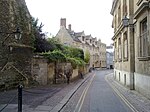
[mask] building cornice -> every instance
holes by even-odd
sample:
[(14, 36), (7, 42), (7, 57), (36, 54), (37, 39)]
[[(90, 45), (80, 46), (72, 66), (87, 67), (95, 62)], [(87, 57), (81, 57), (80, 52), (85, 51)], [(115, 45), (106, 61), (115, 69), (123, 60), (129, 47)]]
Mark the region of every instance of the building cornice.
[(118, 28), (118, 30), (117, 30), (112, 38), (112, 40), (116, 40), (115, 39), (120, 33), (124, 27), (122, 23), (123, 22), (121, 22)]
[(139, 1), (135, 4), (138, 6), (140, 5), (143, 0), (137, 0)]
[(118, 2), (118, 0), (114, 0), (112, 6), (112, 8), (110, 14), (112, 14), (113, 15)]
[(134, 14), (134, 18), (136, 19), (144, 10), (149, 8), (150, 2), (143, 2), (139, 7), (135, 13)]

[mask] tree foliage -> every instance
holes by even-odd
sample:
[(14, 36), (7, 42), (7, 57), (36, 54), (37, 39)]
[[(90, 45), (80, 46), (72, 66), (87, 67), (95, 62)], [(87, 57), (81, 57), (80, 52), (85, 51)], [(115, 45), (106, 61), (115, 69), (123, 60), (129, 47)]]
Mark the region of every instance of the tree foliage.
[(49, 51), (50, 47), (46, 39), (45, 38), (45, 33), (42, 32), (42, 29), (44, 25), (41, 23), (42, 24), (38, 25), (39, 20), (34, 18), (32, 18), (32, 24), (33, 30), (33, 34), (35, 37), (34, 45), (35, 51), (36, 52), (42, 52)]
[(79, 58), (84, 60), (84, 53), (82, 49), (76, 48), (65, 46), (63, 52), (65, 54), (70, 57), (75, 58)]
[(51, 61), (54, 62), (65, 62), (66, 60), (66, 56), (62, 53), (63, 52), (59, 50), (55, 50), (51, 52), (49, 51), (50, 52), (41, 53), (46, 57)]
[[(82, 60), (84, 59), (79, 58), (82, 57), (80, 55), (82, 54), (78, 55), (75, 55), (76, 53), (74, 55), (74, 51), (72, 52), (70, 52), (70, 49), (73, 49), (69, 47), (65, 47), (64, 51), (62, 50), (63, 51), (59, 50), (56, 50), (42, 53), (42, 55), (49, 59), (50, 61), (58, 63), (59, 62), (70, 62), (74, 69), (75, 68), (78, 66), (84, 66), (85, 64), (86, 63)], [(76, 52), (78, 52), (78, 50), (81, 52), (80, 49), (79, 49), (75, 49)]]
[(62, 51), (64, 48), (65, 47), (61, 44), (60, 43), (60, 42), (53, 37), (54, 38), (48, 38), (47, 40), (51, 47), (50, 51), (57, 50), (55, 49), (60, 50)]
[(90, 59), (90, 54), (88, 50), (85, 51), (84, 61), (87, 63), (89, 63)]
[(42, 53), (40, 52), (45, 52), (52, 51), (56, 49), (62, 49), (61, 46), (58, 41), (57, 42), (54, 38), (50, 38), (46, 39), (46, 33), (43, 33), (42, 29), (44, 25), (43, 25), (41, 22), (39, 26), (38, 23), (39, 25), (39, 20), (34, 18), (32, 18), (33, 36), (34, 34), (35, 39), (34, 44), (35, 52)]

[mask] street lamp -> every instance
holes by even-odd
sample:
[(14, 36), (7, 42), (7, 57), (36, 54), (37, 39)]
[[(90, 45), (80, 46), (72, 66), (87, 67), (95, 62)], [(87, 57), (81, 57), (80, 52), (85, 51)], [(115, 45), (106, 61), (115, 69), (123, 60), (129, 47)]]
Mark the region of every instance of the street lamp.
[(134, 24), (132, 23), (131, 25), (130, 20), (130, 19), (126, 17), (128, 16), (125, 16), (122, 20), (124, 28), (125, 27), (129, 27), (131, 30), (132, 31), (134, 32)]
[(122, 20), (124, 27), (128, 27), (129, 25), (129, 18), (127, 18), (126, 14), (125, 16)]
[(14, 36), (16, 40), (20, 40), (22, 35), (21, 33), (21, 29), (20, 31), (19, 26), (16, 30), (16, 31), (8, 33), (9, 32), (0, 32), (0, 34), (7, 34), (7, 37), (2, 41), (2, 45), (4, 45), (4, 42), (11, 36), (9, 35), (14, 35)]
[(13, 32), (15, 36), (16, 41), (17, 40), (20, 40), (22, 35), (21, 32), (22, 31), (18, 28), (20, 27), (18, 27), (15, 32)]

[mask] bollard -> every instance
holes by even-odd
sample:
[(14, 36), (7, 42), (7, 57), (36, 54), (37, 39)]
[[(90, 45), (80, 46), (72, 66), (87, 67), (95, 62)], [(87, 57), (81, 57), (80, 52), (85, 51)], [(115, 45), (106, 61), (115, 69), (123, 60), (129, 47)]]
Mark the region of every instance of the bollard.
[(19, 85), (18, 88), (18, 112), (22, 112), (22, 90), (23, 86), (21, 85)]

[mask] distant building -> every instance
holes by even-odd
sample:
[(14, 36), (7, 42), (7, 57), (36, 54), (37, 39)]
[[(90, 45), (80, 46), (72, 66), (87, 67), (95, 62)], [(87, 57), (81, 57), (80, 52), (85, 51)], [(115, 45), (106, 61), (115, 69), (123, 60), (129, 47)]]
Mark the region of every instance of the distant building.
[(105, 67), (106, 69), (106, 44), (102, 43), (100, 39), (98, 41), (96, 37), (94, 38), (93, 39), (92, 35), (85, 35), (84, 31), (78, 32), (74, 32), (71, 27), (71, 24), (68, 25), (68, 30), (66, 27), (66, 18), (61, 18), (60, 23), (60, 28), (58, 32), (55, 37), (55, 38), (59, 39), (59, 41), (63, 44), (67, 46), (70, 46), (83, 49), (84, 53), (88, 51), (90, 54), (90, 61), (89, 63), (90, 67), (100, 67), (98, 68)]
[(114, 68), (113, 59), (114, 55), (113, 52), (110, 52), (106, 51), (106, 56), (107, 62), (106, 60), (107, 68), (108, 69), (113, 69)]

